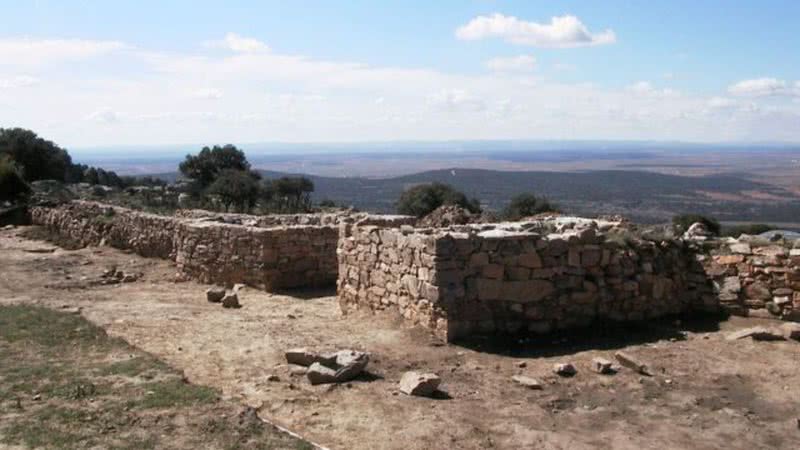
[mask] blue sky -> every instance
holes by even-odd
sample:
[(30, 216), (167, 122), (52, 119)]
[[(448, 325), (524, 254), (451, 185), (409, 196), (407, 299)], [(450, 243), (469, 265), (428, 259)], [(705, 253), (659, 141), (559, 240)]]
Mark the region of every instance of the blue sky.
[(800, 42), (795, 33), (800, 1), (435, 1), (173, 2), (43, 1), (0, 1), (4, 17), (0, 38), (0, 126), (24, 126), (65, 145), (170, 144), (189, 142), (328, 141), (478, 139), (640, 139), (703, 141), (800, 141)]

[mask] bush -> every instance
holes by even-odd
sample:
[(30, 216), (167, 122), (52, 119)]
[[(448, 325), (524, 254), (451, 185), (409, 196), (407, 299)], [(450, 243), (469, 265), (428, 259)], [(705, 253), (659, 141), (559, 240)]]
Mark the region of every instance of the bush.
[(202, 188), (210, 186), (217, 178), (223, 170), (229, 169), (241, 171), (250, 171), (250, 165), (243, 152), (230, 144), (223, 147), (215, 146), (213, 148), (205, 147), (196, 155), (187, 155), (185, 159), (179, 166), (180, 172), (186, 177), (199, 183)]
[(21, 199), (30, 194), (31, 189), (23, 178), (19, 170), (8, 157), (0, 157), (0, 201), (13, 201)]
[(206, 194), (218, 196), (228, 211), (232, 205), (240, 212), (248, 212), (255, 204), (261, 192), (261, 188), (259, 183), (260, 177), (257, 173), (249, 171), (226, 169), (219, 173), (218, 178), (206, 189)]
[(711, 218), (697, 214), (681, 214), (673, 217), (672, 221), (674, 230), (675, 230), (676, 234), (682, 234), (686, 232), (693, 223), (702, 223), (706, 227), (708, 231), (715, 235), (719, 235), (721, 226), (717, 220), (713, 218)]
[(742, 234), (757, 235), (777, 229), (777, 227), (767, 224), (746, 224), (748, 225), (729, 226), (723, 227), (721, 234), (723, 236), (737, 238)]
[(296, 213), (307, 212), (311, 210), (311, 194), (315, 188), (313, 183), (310, 179), (303, 177), (282, 177), (277, 179), (265, 182), (262, 195), (263, 199), (264, 209), (271, 212), (286, 213)]
[(403, 192), (398, 201), (396, 207), (398, 213), (406, 215), (412, 215), (418, 217), (422, 217), (430, 213), (442, 205), (456, 205), (466, 209), (472, 213), (477, 214), (481, 213), (480, 202), (476, 199), (468, 199), (466, 195), (449, 185), (441, 183), (434, 183), (415, 186)]
[(522, 218), (546, 212), (558, 212), (558, 208), (543, 197), (538, 197), (529, 193), (523, 193), (512, 198), (510, 203), (503, 212), (503, 217), (508, 220), (518, 220)]
[(0, 157), (4, 156), (11, 159), (19, 168), (21, 176), (27, 181), (33, 181), (45, 179), (53, 179), (65, 182), (66, 175), (72, 164), (71, 158), (67, 151), (59, 147), (55, 144), (39, 137), (32, 131), (20, 128), (6, 129), (0, 128)]

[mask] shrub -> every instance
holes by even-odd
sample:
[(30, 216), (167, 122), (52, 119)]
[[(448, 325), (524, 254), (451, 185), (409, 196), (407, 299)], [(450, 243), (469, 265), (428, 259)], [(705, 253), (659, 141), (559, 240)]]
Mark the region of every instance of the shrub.
[(472, 213), (476, 214), (481, 212), (480, 204), (477, 199), (468, 199), (466, 195), (449, 185), (441, 183), (429, 183), (415, 186), (403, 192), (398, 201), (396, 208), (399, 214), (412, 215), (418, 217), (423, 217), (442, 205), (456, 205), (466, 209)]
[(0, 157), (0, 201), (14, 201), (25, 197), (32, 191), (23, 178), (19, 170), (8, 157)]
[(686, 232), (693, 223), (702, 223), (706, 227), (708, 231), (715, 235), (719, 235), (721, 226), (716, 219), (697, 214), (681, 214), (673, 217), (672, 221), (674, 230), (678, 235)]
[(254, 172), (241, 170), (226, 169), (219, 173), (218, 178), (206, 189), (206, 194), (218, 196), (227, 209), (234, 205), (239, 212), (249, 212), (250, 208), (255, 205), (261, 191), (259, 181), (261, 176)]
[(538, 197), (529, 193), (523, 193), (512, 198), (509, 204), (502, 213), (503, 217), (508, 220), (518, 220), (524, 217), (532, 216), (540, 213), (549, 212), (558, 212), (558, 208), (543, 197)]
[(210, 186), (217, 178), (223, 170), (230, 169), (241, 171), (250, 171), (250, 165), (246, 158), (245, 154), (234, 146), (229, 144), (223, 147), (215, 146), (213, 148), (205, 147), (196, 155), (187, 155), (185, 159), (179, 166), (180, 172), (186, 177), (199, 183), (202, 188)]

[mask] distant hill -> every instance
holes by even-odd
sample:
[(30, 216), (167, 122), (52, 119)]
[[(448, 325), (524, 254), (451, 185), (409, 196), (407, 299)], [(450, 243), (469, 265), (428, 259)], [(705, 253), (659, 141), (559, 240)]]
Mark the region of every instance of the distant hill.
[[(531, 192), (548, 197), (569, 212), (579, 214), (622, 214), (640, 222), (662, 222), (668, 220), (676, 213), (694, 212), (712, 215), (724, 221), (797, 222), (800, 215), (800, 198), (778, 187), (745, 179), (744, 175), (736, 174), (690, 177), (629, 170), (611, 170), (578, 172), (504, 171), (455, 168), (431, 171), (391, 178), (374, 179), (359, 177), (328, 177), (307, 175), (315, 184), (314, 200), (328, 199), (364, 210), (379, 212), (393, 212), (395, 202), (404, 189), (420, 183), (441, 182), (451, 184), (471, 197), (479, 198), (486, 209), (501, 210), (512, 196), (524, 192)], [(265, 178), (274, 178), (293, 174), (270, 171), (260, 171)], [(163, 173), (156, 176), (172, 181), (177, 177), (177, 173)]]

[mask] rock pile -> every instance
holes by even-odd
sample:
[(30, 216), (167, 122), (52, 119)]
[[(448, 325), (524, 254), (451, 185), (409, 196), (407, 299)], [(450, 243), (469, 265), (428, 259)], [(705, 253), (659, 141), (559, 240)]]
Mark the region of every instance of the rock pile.
[(369, 353), (352, 350), (341, 350), (336, 352), (323, 354), (312, 352), (305, 348), (299, 348), (286, 351), (285, 356), (289, 364), (307, 367), (306, 376), (312, 385), (331, 383), (343, 383), (354, 379), (364, 371), (369, 361)]
[(419, 227), (428, 227), (437, 228), (448, 227), (454, 225), (464, 225), (473, 221), (474, 217), (468, 210), (457, 205), (442, 205), (421, 219), (418, 224)]

